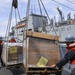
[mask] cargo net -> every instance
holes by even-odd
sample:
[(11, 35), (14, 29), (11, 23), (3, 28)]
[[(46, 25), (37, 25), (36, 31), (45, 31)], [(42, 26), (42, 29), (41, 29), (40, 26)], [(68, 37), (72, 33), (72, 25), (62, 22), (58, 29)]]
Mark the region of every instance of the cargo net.
[(22, 51), (23, 53), (22, 48), (21, 46), (11, 46), (8, 50), (8, 62), (15, 61), (19, 61), (20, 60), (20, 56), (23, 55)]

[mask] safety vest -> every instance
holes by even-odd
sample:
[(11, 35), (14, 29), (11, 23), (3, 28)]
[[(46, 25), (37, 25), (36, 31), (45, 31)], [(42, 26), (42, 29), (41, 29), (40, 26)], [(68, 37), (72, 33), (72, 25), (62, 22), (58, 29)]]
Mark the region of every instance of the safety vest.
[(17, 41), (15, 39), (11, 39), (9, 42), (13, 43)]
[(2, 42), (2, 40), (0, 40), (0, 45)]
[[(69, 49), (75, 51), (75, 43), (73, 43), (73, 44), (67, 47), (66, 52), (67, 53)], [(75, 60), (73, 60), (69, 62), (72, 64), (75, 64)]]

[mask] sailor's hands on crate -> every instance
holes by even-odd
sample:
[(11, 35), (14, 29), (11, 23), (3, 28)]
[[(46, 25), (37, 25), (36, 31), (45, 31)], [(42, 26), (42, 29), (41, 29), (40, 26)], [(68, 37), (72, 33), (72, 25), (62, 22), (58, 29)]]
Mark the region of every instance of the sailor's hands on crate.
[(51, 68), (55, 68), (56, 66), (56, 64), (54, 64), (49, 67)]
[(62, 67), (61, 69), (55, 64), (54, 64), (49, 67), (57, 70), (62, 70)]

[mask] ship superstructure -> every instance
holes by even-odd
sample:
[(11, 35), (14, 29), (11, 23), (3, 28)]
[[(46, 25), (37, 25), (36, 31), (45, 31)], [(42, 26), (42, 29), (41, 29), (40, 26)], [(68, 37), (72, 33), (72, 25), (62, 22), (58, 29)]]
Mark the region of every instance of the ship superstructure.
[(74, 13), (74, 18), (72, 20), (71, 15), (71, 14), (70, 12), (67, 16), (67, 20), (66, 21), (62, 15), (62, 11), (61, 13), (59, 9), (60, 19), (60, 21), (56, 23), (55, 21), (54, 26), (52, 23), (50, 26), (51, 30), (47, 33), (49, 34), (58, 35), (60, 37), (59, 41), (65, 41), (65, 37), (70, 36), (74, 36), (75, 38), (75, 15)]
[[(43, 16), (35, 14), (31, 14), (29, 17), (28, 22), (28, 30), (37, 32), (49, 34), (53, 35), (57, 36), (55, 35), (59, 36), (60, 40), (59, 38), (59, 41), (65, 41), (65, 37), (69, 36), (72, 35), (70, 36), (75, 36), (75, 32), (74, 34), (75, 30), (75, 19), (68, 19), (61, 22), (53, 23), (52, 24), (52, 20), (50, 24), (48, 24), (48, 21), (46, 16)], [(18, 22), (18, 24), (14, 27), (12, 28), (12, 32), (14, 32), (14, 36), (17, 36), (18, 34), (18, 38), (22, 40), (23, 40), (23, 36), (24, 28), (27, 28), (24, 26), (26, 26), (25, 22), (25, 18), (22, 18), (24, 19), (20, 22)], [(43, 18), (43, 22), (42, 20)]]
[[(26, 26), (26, 19), (25, 17), (21, 20), (23, 21), (18, 22), (16, 26), (12, 27), (12, 32), (14, 36), (19, 36), (17, 37), (21, 40), (23, 40), (24, 36), (23, 38), (24, 32), (25, 30), (26, 32), (26, 27), (27, 26), (27, 29), (30, 31), (40, 32), (41, 34), (43, 25), (48, 25), (48, 21), (46, 16), (42, 15), (43, 16), (35, 14), (31, 14), (30, 16), (29, 14), (29, 17), (27, 25)], [(42, 20), (43, 18), (43, 22)]]

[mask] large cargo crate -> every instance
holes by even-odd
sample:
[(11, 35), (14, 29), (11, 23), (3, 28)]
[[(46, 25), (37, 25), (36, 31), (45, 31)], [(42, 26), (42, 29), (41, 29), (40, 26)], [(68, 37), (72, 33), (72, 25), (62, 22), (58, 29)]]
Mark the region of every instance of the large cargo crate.
[(14, 65), (18, 64), (22, 64), (23, 60), (23, 48), (22, 43), (4, 43), (3, 47), (2, 56), (3, 61), (6, 66)]
[(49, 72), (51, 68), (49, 67), (52, 65), (57, 63), (60, 59), (60, 54), (58, 45), (56, 44), (54, 38), (52, 40), (52, 37), (48, 38), (50, 37), (47, 38), (48, 35), (46, 33), (44, 37), (40, 36), (44, 34), (40, 33), (36, 33), (35, 31), (36, 35), (32, 35), (35, 33), (33, 32), (30, 33), (32, 34), (29, 34), (30, 32), (27, 34), (27, 37), (25, 41), (24, 42), (24, 50), (23, 48), (24, 52), (23, 51), (24, 55), (23, 59), (24, 58), (23, 60), (24, 68), (25, 68), (27, 72), (47, 72), (45, 71)]

